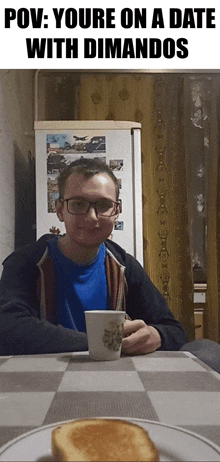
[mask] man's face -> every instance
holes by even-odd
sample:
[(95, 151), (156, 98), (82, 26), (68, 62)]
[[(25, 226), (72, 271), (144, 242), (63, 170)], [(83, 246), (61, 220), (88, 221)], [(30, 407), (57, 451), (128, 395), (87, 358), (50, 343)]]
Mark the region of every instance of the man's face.
[[(97, 216), (93, 205), (85, 215), (76, 215), (68, 213), (67, 203), (58, 201), (56, 205), (56, 210), (59, 220), (65, 222), (66, 231), (66, 235), (70, 243), (74, 245), (78, 245), (89, 248), (93, 248), (99, 246), (111, 234), (113, 226), (117, 216), (105, 217), (98, 215)], [(64, 199), (75, 198), (79, 199), (80, 198), (93, 202), (103, 199), (107, 199), (112, 201), (116, 201), (116, 188), (114, 183), (107, 173), (99, 173), (90, 178), (86, 178), (84, 175), (72, 173), (67, 179), (64, 192)]]

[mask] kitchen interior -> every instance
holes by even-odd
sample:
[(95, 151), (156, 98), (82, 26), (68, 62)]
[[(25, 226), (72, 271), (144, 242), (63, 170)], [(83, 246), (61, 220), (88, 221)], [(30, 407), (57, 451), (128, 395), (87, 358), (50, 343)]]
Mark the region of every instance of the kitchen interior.
[(142, 165), (144, 266), (154, 283), (163, 294), (172, 310), (188, 331), (191, 339), (208, 338), (219, 343), (220, 339), (220, 196), (219, 119), (220, 73), (212, 71), (113, 71), (2, 69), (0, 73), (0, 137), (1, 143), (0, 166), (0, 212), (2, 227), (0, 242), (0, 258), (1, 262), (16, 248), (36, 240), (35, 138), (34, 121), (97, 120), (127, 120), (142, 123)]

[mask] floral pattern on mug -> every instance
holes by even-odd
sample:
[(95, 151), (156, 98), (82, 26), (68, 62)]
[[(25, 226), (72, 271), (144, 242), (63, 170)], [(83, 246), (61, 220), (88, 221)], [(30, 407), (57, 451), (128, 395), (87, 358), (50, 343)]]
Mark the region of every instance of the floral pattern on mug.
[(118, 322), (116, 321), (112, 321), (112, 323), (111, 321), (106, 329), (105, 327), (104, 333), (102, 339), (105, 347), (111, 350), (118, 351), (120, 348), (122, 341), (122, 334), (123, 330), (122, 328), (123, 324), (118, 324)]

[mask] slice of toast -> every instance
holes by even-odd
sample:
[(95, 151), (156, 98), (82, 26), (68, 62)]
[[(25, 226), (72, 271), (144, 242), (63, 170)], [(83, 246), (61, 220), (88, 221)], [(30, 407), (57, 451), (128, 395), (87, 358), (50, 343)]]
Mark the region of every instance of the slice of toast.
[(89, 419), (80, 419), (66, 423), (52, 430), (51, 439), (51, 448), (54, 461), (79, 461), (83, 462), (88, 461), (98, 461), (102, 462), (111, 461), (159, 461), (159, 456), (156, 447), (149, 437), (148, 433), (144, 429), (137, 425), (121, 419), (87, 418)]

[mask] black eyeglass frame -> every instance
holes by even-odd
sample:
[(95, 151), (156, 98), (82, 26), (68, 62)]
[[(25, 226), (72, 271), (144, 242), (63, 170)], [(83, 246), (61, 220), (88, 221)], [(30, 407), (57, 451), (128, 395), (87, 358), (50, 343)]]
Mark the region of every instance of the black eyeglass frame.
[[(121, 202), (121, 200), (117, 201), (109, 200), (107, 199), (105, 200), (114, 203), (116, 206), (116, 212), (112, 213), (114, 214), (108, 215), (101, 214), (97, 211), (96, 206), (97, 202), (100, 202), (106, 199), (101, 199), (97, 201), (90, 201), (86, 199), (82, 198), (72, 197), (71, 198), (65, 199), (59, 199), (60, 202), (66, 202), (67, 204), (67, 211), (72, 215), (86, 215), (92, 206), (94, 206), (94, 209), (96, 213), (96, 215), (103, 216), (107, 218), (109, 218), (118, 214), (117, 207), (120, 206)], [(68, 204), (70, 200), (74, 200), (72, 199), (81, 199), (86, 201), (87, 203), (88, 201), (89, 206), (86, 212), (84, 213), (74, 213), (69, 211), (69, 209)]]

